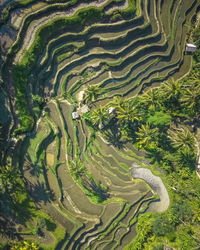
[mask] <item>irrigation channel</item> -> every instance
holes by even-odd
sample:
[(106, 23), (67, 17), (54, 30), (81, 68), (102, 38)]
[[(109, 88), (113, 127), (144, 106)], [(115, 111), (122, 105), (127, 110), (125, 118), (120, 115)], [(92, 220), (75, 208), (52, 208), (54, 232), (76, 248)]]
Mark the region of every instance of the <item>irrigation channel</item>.
[[(147, 88), (156, 86), (170, 77), (177, 79), (182, 77), (189, 72), (191, 65), (191, 55), (185, 53), (185, 48), (188, 26), (199, 5), (198, 0), (149, 0), (135, 1), (121, 0), (117, 1), (106, 0), (98, 1), (90, 0), (82, 2), (78, 0), (61, 3), (34, 2), (21, 9), (18, 16), (19, 9), (13, 10), (8, 21), (17, 31), (16, 40), (12, 48), (7, 63), (14, 65), (26, 64), (27, 53), (34, 53), (34, 57), (27, 75), (27, 92), (26, 99), (27, 107), (31, 110), (33, 103), (30, 95), (38, 95), (46, 100), (40, 115), (36, 120), (33, 132), (28, 132), (22, 135), (23, 139), (18, 144), (18, 153), (17, 157), (30, 194), (40, 210), (47, 214), (58, 227), (65, 231), (65, 236), (61, 239), (53, 232), (45, 230), (43, 238), (35, 235), (27, 235), (27, 239), (34, 239), (43, 246), (55, 249), (122, 249), (136, 236), (136, 225), (139, 214), (143, 213), (149, 209), (155, 211), (164, 211), (169, 206), (169, 198), (166, 190), (161, 180), (146, 169), (151, 167), (145, 159), (145, 155), (135, 149), (131, 143), (127, 143), (119, 147), (106, 140), (100, 131), (96, 132), (95, 137), (92, 129), (81, 116), (77, 119), (72, 119), (72, 112), (76, 111), (81, 104), (80, 97), (87, 87), (98, 85), (102, 90), (95, 101), (90, 104), (90, 109), (108, 104), (114, 97), (119, 95), (123, 98), (131, 98)], [(95, 10), (96, 17), (91, 20), (84, 13), (89, 10)], [(104, 202), (98, 202), (95, 192), (103, 198)], [(78, 24), (77, 17), (81, 18), (86, 21)], [(161, 198), (161, 202), (157, 202), (156, 191)], [(168, 200), (163, 206), (163, 195)], [(14, 119), (15, 123), (19, 117), (15, 115)]]

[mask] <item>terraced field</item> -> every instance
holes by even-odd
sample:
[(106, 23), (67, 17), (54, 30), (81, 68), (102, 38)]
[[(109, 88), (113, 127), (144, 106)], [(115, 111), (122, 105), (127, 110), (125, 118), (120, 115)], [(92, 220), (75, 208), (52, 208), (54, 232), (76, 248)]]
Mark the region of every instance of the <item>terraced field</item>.
[[(157, 197), (150, 187), (142, 180), (133, 179), (130, 171), (134, 166), (149, 167), (144, 154), (138, 151), (129, 142), (122, 147), (114, 146), (104, 138), (100, 131), (96, 132), (86, 122), (82, 116), (78, 119), (72, 119), (72, 113), (82, 106), (81, 95), (89, 86), (99, 86), (101, 90), (96, 99), (88, 106), (92, 110), (99, 105), (104, 106), (112, 101), (114, 97), (131, 98), (147, 88), (156, 86), (161, 82), (171, 77), (180, 78), (189, 72), (191, 65), (191, 55), (185, 53), (185, 45), (190, 22), (199, 5), (199, 0), (164, 0), (97, 0), (79, 1), (45, 2), (31, 3), (22, 8), (12, 10), (7, 23), (17, 31), (16, 39), (9, 51), (2, 69), (3, 81), (16, 82), (12, 69), (21, 68), (26, 72), (23, 76), (26, 85), (20, 89), (17, 82), (15, 91), (16, 101), (12, 100), (13, 110), (20, 110), (14, 114), (11, 132), (19, 126), (21, 117), (20, 107), (24, 107), (23, 114), (34, 118), (34, 127), (29, 131), (25, 130), (20, 132), (17, 139), (18, 153), (14, 157), (19, 163), (30, 194), (41, 211), (48, 215), (55, 224), (65, 232), (64, 236), (60, 239), (54, 232), (44, 231), (43, 237), (38, 237), (34, 235), (23, 237), (34, 239), (45, 248), (52, 249), (123, 249), (136, 235), (136, 224), (139, 214), (147, 210), (151, 202), (155, 201)], [(34, 110), (34, 102), (32, 95), (42, 97), (44, 103)], [(21, 103), (18, 101), (19, 97), (25, 100)]]

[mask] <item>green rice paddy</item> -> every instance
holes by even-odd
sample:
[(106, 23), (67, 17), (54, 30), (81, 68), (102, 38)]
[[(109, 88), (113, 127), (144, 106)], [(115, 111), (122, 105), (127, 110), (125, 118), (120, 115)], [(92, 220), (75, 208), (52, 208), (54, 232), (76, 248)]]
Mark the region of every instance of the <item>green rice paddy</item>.
[[(28, 82), (32, 81), (31, 93), (44, 98), (44, 104), (40, 107), (41, 116), (37, 122), (33, 112), (29, 112), (33, 107), (33, 103), (25, 96), (22, 104), (16, 103), (17, 110), (22, 105), (27, 105), (23, 112), (19, 112), (17, 119), (24, 115), (34, 117), (34, 132), (29, 132), (25, 124), (22, 131), (25, 136), (20, 146), (26, 154), (17, 156), (26, 180), (31, 183), (32, 188), (29, 192), (34, 202), (40, 209), (56, 226), (53, 231), (44, 230), (44, 236), (52, 239), (44, 242), (41, 237), (34, 236), (26, 237), (32, 239), (46, 249), (123, 249), (136, 235), (136, 225), (139, 214), (145, 212), (151, 202), (157, 199), (150, 188), (142, 181), (133, 180), (130, 172), (133, 162), (145, 167), (144, 156), (127, 144), (120, 148), (105, 140), (100, 132), (96, 132), (94, 139), (90, 126), (81, 117), (76, 120), (72, 119), (72, 114), (79, 106), (78, 94), (89, 86), (99, 85), (101, 90), (96, 101), (91, 104), (91, 109), (100, 105), (108, 104), (116, 96), (131, 98), (149, 86), (155, 86), (170, 77), (180, 78), (190, 70), (191, 56), (185, 55), (186, 34), (188, 30), (186, 23), (190, 22), (198, 6), (198, 1), (188, 1), (184, 0), (176, 1), (168, 0), (164, 1), (142, 0), (113, 1), (109, 0), (97, 1), (91, 0), (85, 1), (73, 0), (66, 3), (57, 1), (49, 2), (29, 14), (24, 15), (21, 27), (16, 41), (9, 51), (7, 66), (14, 62), (15, 66), (25, 67), (24, 82), (25, 90)], [(30, 159), (30, 168), (26, 168), (25, 159)], [(16, 94), (20, 96), (21, 90), (16, 86)], [(32, 2), (33, 7), (26, 5), (28, 11), (37, 4)], [(127, 8), (122, 8), (127, 3)]]

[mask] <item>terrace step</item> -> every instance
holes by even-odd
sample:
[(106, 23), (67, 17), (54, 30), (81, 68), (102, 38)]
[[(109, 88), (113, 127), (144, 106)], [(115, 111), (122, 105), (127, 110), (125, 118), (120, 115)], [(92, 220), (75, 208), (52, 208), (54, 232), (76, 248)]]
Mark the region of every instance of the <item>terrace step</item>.
[[(82, 4), (80, 0), (63, 4), (49, 4), (22, 18), (22, 25), (14, 48), (17, 52), (14, 63), (23, 62), (24, 50), (28, 50), (33, 44), (34, 39), (39, 39), (39, 29), (51, 24), (52, 20), (63, 17), (65, 20), (87, 6), (94, 6), (103, 12), (105, 17), (101, 23), (92, 24), (88, 26), (83, 25), (72, 30), (68, 26), (56, 27), (55, 30), (49, 31), (41, 47), (41, 53), (37, 57), (31, 72), (34, 76), (34, 85), (31, 91), (35, 94), (45, 95), (47, 102), (45, 109), (47, 113), (38, 124), (34, 138), (26, 139), (23, 147), (28, 149), (32, 162), (36, 163), (40, 162), (42, 156), (45, 163), (41, 167), (40, 179), (31, 175), (30, 170), (23, 168), (25, 178), (30, 181), (30, 186), (42, 185), (49, 192), (53, 193), (48, 201), (40, 201), (42, 210), (51, 216), (57, 225), (65, 228), (67, 237), (58, 244), (56, 249), (121, 249), (132, 240), (136, 233), (136, 223), (139, 216), (155, 198), (149, 187), (144, 181), (134, 180), (129, 172), (133, 165), (144, 167), (148, 166), (150, 162), (145, 161), (145, 152), (136, 150), (132, 144), (128, 143), (121, 148), (114, 147), (99, 133), (93, 130), (83, 119), (73, 120), (71, 114), (78, 108), (80, 91), (84, 91), (89, 85), (97, 85), (102, 89), (96, 102), (91, 104), (91, 109), (109, 103), (115, 95), (130, 98), (149, 86), (153, 86), (172, 76), (180, 77), (189, 70), (190, 57), (184, 55), (184, 50), (187, 32), (186, 21), (190, 22), (195, 10), (199, 4), (197, 0), (192, 2), (180, 0), (176, 1), (150, 0), (139, 1), (140, 9), (140, 15), (111, 23), (112, 13), (117, 5), (122, 8), (120, 13), (127, 11), (128, 0), (114, 1), (116, 0), (90, 1)], [(109, 197), (100, 204), (94, 202), (84, 188), (79, 178), (75, 178), (70, 167), (71, 162), (78, 160), (86, 167), (86, 175), (94, 179), (96, 183), (108, 188)], [(88, 69), (92, 70), (91, 74), (86, 74)], [(27, 80), (31, 79), (30, 75)]]
[[(58, 18), (66, 18), (66, 16), (70, 17), (74, 15), (77, 11), (85, 7), (92, 6), (98, 7), (103, 6), (106, 2), (106, 0), (103, 0), (105, 1), (99, 3), (96, 1), (94, 1), (90, 3), (81, 3), (77, 6), (74, 6), (70, 9), (63, 9), (63, 11), (59, 11), (55, 12), (48, 16), (46, 15), (36, 21), (32, 21), (28, 28), (28, 32), (32, 32), (30, 37), (30, 33), (27, 35), (23, 29), (25, 26), (24, 24), (28, 17), (26, 17), (23, 23), (20, 33), (22, 33), (22, 30), (25, 34), (22, 41), (24, 41), (23, 42), (22, 46), (18, 52), (14, 60), (15, 63), (20, 62), (23, 56), (23, 52), (24, 50), (28, 50), (31, 46), (36, 36), (36, 34), (37, 30), (46, 24), (48, 24), (50, 20), (52, 20)], [(45, 13), (45, 9), (44, 8), (43, 13)], [(67, 6), (70, 6), (70, 4), (67, 4)]]

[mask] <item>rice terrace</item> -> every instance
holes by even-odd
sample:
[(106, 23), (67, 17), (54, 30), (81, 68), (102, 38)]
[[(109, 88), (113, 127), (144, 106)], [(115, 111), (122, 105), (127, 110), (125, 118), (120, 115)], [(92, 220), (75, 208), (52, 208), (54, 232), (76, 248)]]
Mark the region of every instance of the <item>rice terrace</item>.
[(115, 249), (150, 249), (154, 250), (169, 249), (200, 249), (200, 77), (200, 1), (195, 0), (0, 0), (0, 197), (0, 249), (74, 249), (108, 250)]

